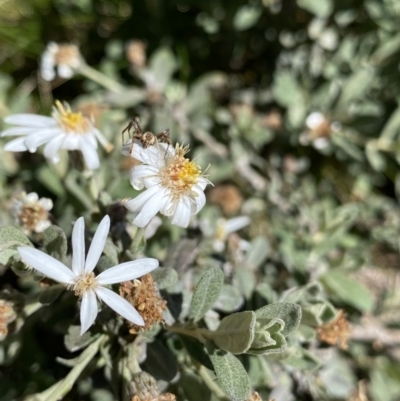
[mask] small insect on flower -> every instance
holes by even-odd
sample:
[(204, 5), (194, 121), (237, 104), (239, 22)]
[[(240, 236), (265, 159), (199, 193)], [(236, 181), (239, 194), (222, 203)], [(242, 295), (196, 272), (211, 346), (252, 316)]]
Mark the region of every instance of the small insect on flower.
[[(152, 132), (147, 131), (143, 132), (139, 119), (137, 117), (132, 120), (129, 123), (122, 132), (122, 139), (124, 143), (124, 133), (127, 132), (131, 140), (131, 145), (129, 151), (131, 154), (134, 143), (134, 139), (138, 140), (142, 144), (143, 148), (147, 148), (156, 144), (159, 142), (164, 143), (171, 145), (169, 134), (169, 128), (157, 134), (153, 134)], [(133, 131), (131, 134), (131, 129)]]

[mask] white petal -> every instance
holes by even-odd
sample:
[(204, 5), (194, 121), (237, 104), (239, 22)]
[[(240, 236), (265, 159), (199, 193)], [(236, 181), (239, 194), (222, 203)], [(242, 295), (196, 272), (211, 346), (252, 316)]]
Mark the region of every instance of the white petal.
[(54, 78), (55, 80), (56, 75), (54, 71), (53, 67), (42, 65), (40, 71), (42, 76), (45, 81), (52, 81)]
[(43, 116), (32, 114), (26, 114), (20, 113), (22, 114), (17, 114), (8, 116), (3, 119), (8, 124), (13, 124), (32, 128), (34, 127), (43, 128), (47, 128), (54, 127), (58, 125), (56, 121), (52, 117)]
[(136, 212), (142, 208), (148, 201), (151, 198), (156, 194), (163, 191), (161, 187), (151, 187), (133, 199), (131, 199), (128, 201), (124, 202), (124, 206), (129, 210), (133, 212)]
[(51, 222), (47, 220), (44, 221), (42, 220), (38, 222), (35, 227), (34, 230), (36, 233), (40, 233), (47, 229), (47, 228), (51, 226)]
[(138, 190), (143, 189), (145, 184), (143, 179), (146, 179), (147, 183), (146, 188), (157, 184), (159, 181), (158, 176), (157, 178), (158, 169), (154, 167), (146, 165), (140, 165), (133, 168), (130, 173), (130, 182), (134, 189)]
[(9, 142), (5, 145), (4, 150), (8, 151), (17, 152), (27, 151), (28, 150), (24, 143), (26, 138), (25, 136), (13, 140)]
[(194, 214), (197, 214), (204, 206), (206, 202), (206, 198), (203, 191), (200, 186), (196, 185), (197, 186), (194, 186), (192, 190), (197, 196), (194, 197), (195, 205), (196, 205), (195, 209)]
[(133, 261), (123, 263), (108, 269), (104, 271), (96, 277), (97, 281), (100, 285), (113, 284), (136, 279), (145, 275), (157, 268), (159, 265), (158, 259), (148, 258), (144, 258)]
[(72, 269), (75, 274), (78, 275), (84, 272), (85, 262), (85, 245), (84, 232), (85, 228), (84, 223), (84, 218), (80, 217), (75, 223), (72, 234), (72, 251), (73, 249), (72, 258)]
[(144, 326), (144, 320), (133, 306), (127, 301), (112, 291), (103, 287), (96, 287), (95, 291), (98, 297), (116, 312), (129, 321), (137, 325)]
[(171, 223), (180, 226), (178, 227), (186, 228), (189, 224), (191, 213), (191, 206), (189, 198), (184, 196), (180, 200), (177, 205), (174, 215), (171, 221)]
[(63, 149), (72, 150), (80, 150), (81, 147), (80, 136), (72, 133), (63, 131), (62, 133), (65, 135), (64, 142), (63, 140), (62, 147)]
[(63, 78), (68, 79), (72, 77), (73, 75), (73, 70), (69, 65), (65, 64), (62, 64), (58, 65), (58, 75)]
[(92, 289), (84, 292), (82, 297), (80, 313), (81, 329), (81, 335), (85, 333), (92, 325), (97, 317), (98, 311), (97, 301), (95, 293)]
[(325, 120), (325, 118), (323, 114), (319, 112), (312, 112), (306, 119), (306, 126), (310, 129), (315, 129), (319, 127)]
[(93, 271), (103, 251), (109, 230), (110, 226), (110, 219), (107, 214), (102, 220), (99, 225), (92, 240), (88, 253), (85, 266), (85, 272), (88, 273)]
[(86, 144), (82, 144), (81, 149), (81, 151), (85, 160), (86, 165), (89, 170), (94, 170), (98, 168), (100, 164), (99, 158), (96, 149), (91, 146), (92, 145)]
[(41, 207), (47, 211), (50, 211), (53, 207), (53, 203), (51, 199), (47, 198), (41, 198), (38, 202)]
[(60, 134), (49, 142), (46, 145), (44, 149), (44, 154), (46, 158), (50, 159), (53, 163), (57, 163), (59, 160), (58, 151), (61, 146), (65, 136), (64, 134)]
[(30, 247), (18, 247), (18, 251), (20, 255), (22, 260), (27, 264), (31, 266), (46, 276), (58, 282), (68, 284), (72, 284), (74, 281), (75, 275), (70, 269), (60, 262), (52, 257), (34, 248)]
[(204, 192), (204, 190), (209, 183), (210, 183), (207, 179), (203, 177), (199, 177), (197, 180), (196, 186), (199, 186)]
[(50, 130), (46, 130), (38, 131), (34, 134), (27, 136), (25, 140), (25, 144), (27, 148), (28, 148), (30, 152), (35, 152), (37, 147), (49, 141), (54, 138), (58, 134), (57, 130), (51, 129)]
[(25, 201), (28, 202), (37, 202), (39, 199), (39, 197), (37, 193), (33, 192), (30, 193), (25, 196)]
[(33, 128), (17, 126), (18, 127), (15, 127), (9, 128), (1, 132), (0, 136), (3, 137), (10, 136), (29, 135), (37, 132), (37, 128)]
[(249, 225), (250, 223), (250, 218), (247, 216), (239, 216), (234, 218), (230, 219), (225, 222), (225, 230), (227, 234), (229, 234), (239, 230)]
[(154, 216), (146, 227), (144, 233), (144, 237), (146, 240), (154, 236), (157, 230), (162, 224), (162, 220), (160, 217), (156, 216)]
[[(133, 224), (139, 227), (145, 227), (154, 216), (158, 213), (161, 208), (163, 208), (167, 200), (166, 193), (166, 189), (161, 189), (149, 199), (142, 209), (133, 221)], [(151, 190), (150, 189), (145, 192)], [(151, 187), (156, 188), (158, 187)]]

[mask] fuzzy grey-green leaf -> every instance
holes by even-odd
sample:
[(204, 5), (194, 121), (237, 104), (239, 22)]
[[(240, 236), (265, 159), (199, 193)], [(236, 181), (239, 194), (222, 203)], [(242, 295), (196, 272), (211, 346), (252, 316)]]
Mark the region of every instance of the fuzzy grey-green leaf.
[(213, 305), (217, 299), (223, 286), (224, 276), (220, 268), (213, 267), (207, 270), (198, 283), (194, 290), (189, 313), (189, 318), (195, 322), (201, 319), (205, 314)]
[(19, 252), (15, 249), (19, 246), (32, 246), (32, 244), (26, 236), (17, 228), (13, 226), (6, 226), (0, 228), (0, 263), (5, 264), (9, 262), (10, 258), (17, 254)]
[(251, 346), (254, 336), (254, 331), (256, 320), (256, 314), (252, 311), (246, 311), (229, 315), (222, 320), (217, 330), (212, 333), (212, 338), (218, 347), (228, 352), (235, 354), (245, 353)]
[(282, 335), (286, 336), (297, 328), (300, 322), (302, 315), (301, 307), (298, 305), (293, 303), (281, 302), (267, 305), (255, 311), (255, 314), (258, 319), (264, 318), (269, 319), (273, 319), (278, 318), (283, 320), (285, 324), (281, 332)]
[(67, 242), (65, 234), (63, 230), (59, 227), (52, 225), (44, 231), (43, 236), (43, 245), (46, 251), (49, 255), (62, 262), (64, 262), (66, 256), (67, 250)]
[(212, 347), (213, 346), (208, 345), (207, 349), (217, 377), (220, 385), (227, 395), (234, 401), (243, 401), (247, 399), (250, 391), (250, 381), (246, 371), (241, 362), (232, 354)]

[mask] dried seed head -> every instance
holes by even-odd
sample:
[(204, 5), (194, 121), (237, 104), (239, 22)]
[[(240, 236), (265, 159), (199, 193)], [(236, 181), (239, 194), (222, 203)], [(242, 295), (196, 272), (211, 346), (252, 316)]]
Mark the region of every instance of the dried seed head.
[(317, 333), (320, 340), (332, 345), (337, 345), (343, 350), (347, 349), (350, 330), (350, 326), (348, 321), (345, 316), (343, 310), (339, 310), (335, 319), (328, 323), (322, 325), (317, 328)]
[(135, 68), (141, 68), (145, 67), (146, 63), (146, 49), (147, 45), (142, 41), (138, 40), (132, 40), (130, 41), (129, 41), (126, 47), (126, 57), (130, 64)]
[(140, 313), (144, 320), (145, 324), (143, 327), (132, 324), (130, 324), (130, 333), (134, 334), (142, 331), (146, 331), (159, 322), (164, 323), (163, 313), (166, 309), (166, 301), (160, 297), (150, 274), (147, 274), (140, 279), (142, 280), (129, 281), (122, 283), (119, 290), (121, 296), (134, 306)]
[(241, 207), (243, 202), (243, 197), (241, 193), (236, 186), (232, 185), (219, 185), (210, 190), (210, 202), (215, 204), (221, 207), (225, 215), (232, 215), (237, 214)]
[(129, 392), (134, 394), (130, 401), (176, 401), (176, 396), (170, 393), (166, 393), (160, 394), (157, 382), (151, 375), (146, 372), (140, 372), (134, 376), (130, 385), (130, 390)]
[(49, 218), (49, 212), (53, 206), (51, 199), (45, 198), (40, 199), (36, 193), (31, 193), (27, 194), (23, 192), (13, 200), (12, 206), (12, 210), (18, 224), (27, 236), (33, 232), (40, 233), (42, 232), (51, 225)]
[(8, 324), (12, 322), (15, 318), (16, 317), (12, 302), (1, 299), (0, 300), (0, 341), (4, 339), (7, 335), (8, 333)]

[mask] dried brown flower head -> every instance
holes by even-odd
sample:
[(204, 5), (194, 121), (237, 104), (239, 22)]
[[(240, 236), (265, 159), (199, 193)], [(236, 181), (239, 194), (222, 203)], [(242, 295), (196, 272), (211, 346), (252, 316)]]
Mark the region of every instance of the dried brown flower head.
[(233, 185), (228, 184), (226, 185), (219, 185), (212, 189), (209, 196), (210, 202), (215, 204), (221, 207), (225, 215), (233, 215), (237, 213), (240, 209), (242, 205), (243, 201), (243, 197), (241, 193), (237, 187)]
[[(261, 397), (258, 392), (255, 392), (253, 393), (248, 397), (246, 401), (263, 401)], [(275, 401), (274, 399), (270, 399), (269, 401)]]
[(14, 199), (12, 206), (12, 210), (18, 224), (27, 236), (33, 232), (40, 233), (42, 232), (51, 225), (49, 218), (49, 212), (53, 206), (51, 199), (45, 198), (39, 198), (36, 193), (31, 193), (27, 194), (24, 192)]
[(360, 381), (358, 384), (358, 388), (357, 389), (352, 395), (349, 400), (350, 401), (369, 401), (368, 397), (367, 396), (367, 390), (366, 385), (364, 381)]
[(170, 393), (164, 393), (155, 398), (139, 398), (138, 396), (134, 396), (132, 399), (132, 401), (176, 401), (176, 397), (174, 394)]
[(130, 64), (135, 68), (141, 68), (145, 67), (146, 63), (146, 51), (147, 45), (143, 41), (137, 40), (132, 40), (127, 43), (126, 48), (126, 57)]
[(15, 312), (14, 312), (12, 303), (5, 300), (0, 300), (0, 340), (1, 340), (7, 336), (8, 332), (8, 324), (12, 322), (14, 320), (15, 316)]
[(282, 129), (283, 123), (282, 115), (279, 110), (275, 109), (273, 110), (272, 110), (267, 114), (262, 117), (262, 124), (267, 127), (276, 130)]
[(335, 319), (329, 322), (318, 327), (317, 330), (318, 337), (320, 340), (332, 345), (337, 345), (343, 350), (347, 349), (350, 330), (350, 326), (348, 320), (347, 320), (343, 310), (339, 310)]
[(161, 298), (156, 288), (155, 288), (153, 280), (149, 273), (141, 278), (141, 280), (128, 281), (121, 284), (119, 289), (120, 295), (133, 305), (138, 311), (143, 318), (146, 326), (138, 326), (130, 323), (130, 333), (134, 334), (143, 331), (149, 330), (151, 327), (160, 322), (164, 323), (163, 313), (166, 309), (166, 301)]
[(130, 386), (129, 392), (132, 397), (130, 401), (176, 401), (176, 396), (170, 393), (166, 393), (160, 394), (159, 388), (156, 380), (151, 375), (143, 371), (133, 376)]

